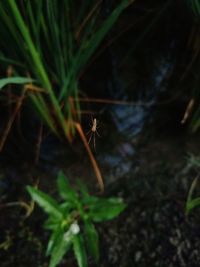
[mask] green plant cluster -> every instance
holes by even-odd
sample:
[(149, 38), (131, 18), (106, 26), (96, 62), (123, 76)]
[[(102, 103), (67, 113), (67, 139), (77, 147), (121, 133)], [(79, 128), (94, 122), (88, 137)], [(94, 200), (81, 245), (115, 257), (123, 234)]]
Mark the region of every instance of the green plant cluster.
[(72, 248), (78, 263), (79, 267), (87, 267), (88, 265), (87, 255), (92, 257), (97, 264), (99, 260), (99, 237), (96, 229), (94, 223), (110, 220), (117, 216), (125, 209), (126, 205), (121, 198), (102, 198), (90, 195), (85, 185), (79, 182), (79, 190), (77, 191), (70, 186), (64, 174), (61, 171), (58, 176), (57, 183), (58, 191), (60, 196), (63, 201), (62, 202), (58, 202), (47, 194), (33, 187), (29, 186), (26, 188), (34, 201), (48, 214), (48, 218), (45, 224), (45, 228), (51, 230), (52, 233), (48, 243), (46, 255), (51, 257), (49, 267), (55, 267), (62, 259), (65, 254)]
[[(59, 136), (63, 133), (69, 140), (74, 131), (72, 108), (70, 104), (70, 99), (74, 101), (73, 107), (79, 115), (78, 84), (81, 73), (92, 57), (106, 35), (113, 26), (116, 21), (123, 10), (129, 5), (130, 1), (126, 0), (122, 0), (105, 19), (102, 19), (101, 12), (101, 1), (83, 1), (67, 0), (35, 1), (27, 0), (27, 1), (8, 0), (6, 1), (0, 1), (0, 16), (1, 32), (0, 53), (0, 59), (1, 69), (6, 69), (10, 64), (13, 68), (13, 73), (14, 77), (4, 77), (1, 86), (11, 83), (33, 83), (44, 90), (26, 90), (40, 116), (54, 133)], [(24, 79), (27, 77), (32, 77), (34, 81)]]

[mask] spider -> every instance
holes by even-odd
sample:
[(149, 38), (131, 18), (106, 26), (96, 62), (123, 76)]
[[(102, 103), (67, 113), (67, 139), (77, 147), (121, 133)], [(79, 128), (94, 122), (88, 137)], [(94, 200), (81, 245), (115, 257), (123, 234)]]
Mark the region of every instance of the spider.
[(96, 146), (95, 135), (97, 134), (100, 138), (100, 135), (97, 130), (98, 126), (97, 119), (95, 118), (93, 119), (92, 120), (92, 125), (90, 125), (91, 129), (88, 131), (87, 135), (90, 134), (88, 142), (89, 145), (90, 143), (92, 138), (93, 138), (94, 144), (94, 150)]

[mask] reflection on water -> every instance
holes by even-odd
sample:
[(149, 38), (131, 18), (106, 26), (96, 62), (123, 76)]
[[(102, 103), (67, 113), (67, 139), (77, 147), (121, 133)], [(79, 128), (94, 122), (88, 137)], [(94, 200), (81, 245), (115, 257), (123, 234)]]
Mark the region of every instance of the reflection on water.
[[(166, 80), (171, 72), (173, 67), (173, 63), (167, 59), (162, 58), (156, 63), (157, 67), (152, 71), (151, 78), (149, 82), (149, 86), (140, 85), (136, 92), (136, 94), (133, 105), (113, 105), (110, 110), (111, 115), (119, 133), (123, 133), (129, 138), (133, 137), (137, 135), (142, 131), (144, 124), (148, 118), (152, 116), (152, 108), (155, 106), (158, 94), (166, 89)], [(113, 68), (113, 82), (109, 84), (111, 94), (114, 99), (122, 100), (125, 101), (132, 98), (127, 92), (125, 85), (114, 67)], [(112, 85), (115, 88), (111, 88)]]
[[(98, 160), (103, 168), (107, 182), (114, 181), (136, 169), (137, 163), (135, 157), (135, 153), (136, 153), (134, 145), (146, 122), (152, 117), (152, 113), (157, 102), (158, 94), (166, 89), (166, 81), (172, 70), (174, 65), (168, 58), (162, 58), (156, 62), (157, 67), (152, 71), (151, 80), (148, 86), (134, 90), (134, 104), (130, 104), (129, 101), (133, 98), (128, 91), (122, 78), (117, 71), (115, 64), (113, 64), (113, 76), (111, 81), (109, 81), (108, 87), (111, 98), (116, 100), (127, 101), (127, 104), (119, 105), (112, 105), (109, 107), (109, 111), (113, 125), (110, 127), (115, 128), (115, 141), (107, 145), (107, 149), (105, 151), (101, 151), (101, 156), (98, 152)], [(109, 138), (113, 138), (108, 136), (106, 138), (108, 143)], [(112, 137), (113, 135), (113, 129), (112, 131)]]
[(134, 167), (135, 162), (133, 162), (132, 158), (135, 154), (135, 150), (132, 144), (124, 142), (119, 142), (117, 146), (112, 149), (114, 150), (108, 151), (109, 150), (103, 152), (98, 156), (98, 160), (103, 170), (104, 175), (105, 177), (106, 183), (114, 182), (115, 181), (119, 178), (129, 173), (131, 169), (135, 169), (135, 165)]

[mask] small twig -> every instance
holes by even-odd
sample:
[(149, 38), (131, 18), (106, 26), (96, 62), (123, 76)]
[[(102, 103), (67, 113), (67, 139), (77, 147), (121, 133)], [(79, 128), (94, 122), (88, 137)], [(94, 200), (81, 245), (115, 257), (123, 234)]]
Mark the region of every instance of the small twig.
[(39, 131), (38, 135), (38, 139), (36, 144), (35, 157), (35, 164), (37, 165), (39, 161), (40, 155), (40, 150), (42, 141), (43, 133), (43, 123), (40, 123)]
[(86, 16), (81, 24), (75, 34), (75, 39), (78, 40), (79, 40), (80, 34), (83, 29), (84, 28), (86, 24), (92, 16), (97, 9), (100, 4), (102, 1), (103, 0), (99, 0), (90, 11), (87, 16)]
[(81, 123), (74, 122), (74, 124), (82, 140), (87, 151), (91, 162), (95, 172), (98, 182), (101, 192), (104, 192), (104, 184), (102, 176), (99, 168), (92, 152), (89, 145), (88, 144), (86, 137), (84, 133), (80, 124)]
[(181, 124), (183, 124), (187, 121), (191, 114), (192, 113), (195, 101), (193, 98), (189, 101), (189, 102), (187, 106), (182, 120), (181, 119)]
[(1, 152), (3, 148), (6, 141), (8, 135), (10, 131), (14, 121), (17, 115), (17, 114), (21, 107), (24, 99), (26, 90), (25, 89), (22, 91), (22, 95), (19, 98), (16, 104), (15, 110), (14, 111), (11, 117), (8, 121), (2, 137), (0, 143), (0, 152)]
[(26, 214), (25, 217), (28, 217), (32, 212), (34, 208), (34, 203), (32, 200), (30, 204), (25, 203), (27, 202), (21, 201), (17, 201), (19, 202), (11, 202), (3, 204), (0, 205), (0, 209), (9, 207), (20, 206), (26, 210)]

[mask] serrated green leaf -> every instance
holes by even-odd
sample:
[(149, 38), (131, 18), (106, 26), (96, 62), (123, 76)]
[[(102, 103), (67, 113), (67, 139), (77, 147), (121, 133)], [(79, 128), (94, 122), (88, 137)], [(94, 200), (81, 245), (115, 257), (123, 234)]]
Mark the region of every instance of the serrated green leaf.
[(85, 221), (84, 227), (84, 231), (85, 237), (87, 248), (91, 256), (94, 258), (96, 264), (99, 260), (99, 237), (94, 225), (90, 222), (89, 221)]
[(73, 203), (77, 202), (78, 198), (77, 194), (70, 186), (63, 172), (59, 172), (57, 182), (57, 184), (60, 196), (65, 200), (69, 201)]
[(102, 222), (100, 221), (110, 220), (116, 217), (117, 216), (125, 209), (126, 205), (121, 199), (117, 198), (112, 198), (108, 199), (100, 199), (96, 204), (92, 205), (91, 206), (88, 214), (91, 219), (92, 220), (96, 222)]
[[(73, 235), (69, 236), (69, 238), (65, 238), (65, 234), (64, 231), (61, 230), (56, 237), (56, 241), (54, 243), (52, 248), (51, 249), (51, 258), (50, 262), (49, 267), (54, 267), (58, 265), (62, 259), (63, 257), (70, 248), (71, 247), (72, 239)], [(50, 245), (51, 247), (51, 244)]]
[(78, 235), (73, 236), (73, 245), (74, 253), (76, 257), (78, 264), (79, 267), (85, 267), (89, 266), (87, 264), (87, 259), (84, 243), (82, 236), (80, 234)]
[(48, 195), (33, 187), (29, 186), (27, 186), (27, 189), (33, 200), (42, 208), (43, 208), (45, 212), (53, 216), (54, 216), (59, 219), (62, 219), (62, 214), (59, 207), (58, 203), (52, 198)]
[(32, 78), (22, 77), (6, 77), (8, 78), (4, 78), (0, 79), (0, 89), (1, 89), (7, 85), (12, 84), (25, 84), (34, 82), (36, 80), (30, 79)]

